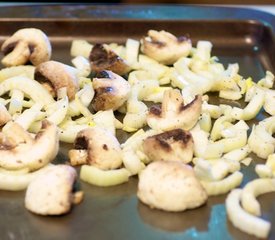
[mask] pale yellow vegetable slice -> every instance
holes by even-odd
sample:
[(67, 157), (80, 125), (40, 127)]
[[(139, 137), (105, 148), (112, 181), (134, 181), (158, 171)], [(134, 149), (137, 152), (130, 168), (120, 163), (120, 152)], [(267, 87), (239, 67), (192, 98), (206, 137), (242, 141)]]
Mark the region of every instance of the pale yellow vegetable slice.
[(239, 120), (250, 120), (254, 118), (258, 114), (264, 103), (265, 99), (265, 93), (263, 89), (257, 88), (256, 89), (254, 95), (249, 102), (247, 106), (243, 109), (242, 109), (235, 107), (232, 110), (232, 117)]
[(230, 100), (238, 100), (242, 98), (242, 94), (241, 91), (227, 90), (221, 90), (219, 93), (219, 97), (222, 98)]
[(242, 164), (246, 166), (249, 166), (253, 159), (249, 157), (247, 157), (242, 160), (241, 161)]
[(273, 176), (272, 169), (268, 166), (265, 164), (257, 164), (255, 168), (255, 171), (260, 178), (272, 178)]
[(40, 174), (46, 170), (47, 170), (53, 166), (53, 165), (50, 164), (36, 171), (27, 173), (23, 172), (21, 174), (17, 173), (18, 174), (12, 174), (11, 172), (7, 171), (0, 171), (0, 189), (3, 190), (14, 191), (18, 191), (26, 189), (30, 182)]
[(80, 173), (80, 179), (93, 185), (104, 187), (112, 186), (121, 184), (127, 182), (130, 176), (129, 171), (124, 168), (112, 170), (106, 170), (108, 171), (101, 170), (93, 166), (85, 165), (84, 164), (81, 168)]
[(230, 152), (231, 151), (235, 149), (237, 149), (246, 145), (247, 141), (247, 131), (245, 130), (237, 130), (236, 132), (236, 136), (235, 136), (231, 138), (225, 138), (217, 141), (214, 143), (222, 143), (224, 146), (224, 153)]
[(262, 179), (256, 179), (247, 183), (243, 189), (241, 196), (241, 202), (242, 206), (247, 212), (256, 216), (260, 216), (261, 212), (260, 205), (256, 198), (257, 197), (262, 194), (273, 192), (275, 191), (275, 179), (264, 178), (266, 179), (260, 178)]
[(64, 120), (68, 110), (69, 102), (68, 98), (66, 95), (64, 98), (57, 101), (56, 103), (56, 107), (55, 111), (48, 116), (47, 119), (53, 123), (57, 125), (58, 125)]
[(218, 118), (213, 125), (213, 128), (212, 128), (210, 136), (211, 140), (215, 141), (221, 138), (222, 136), (221, 134), (223, 129), (225, 128), (224, 125), (224, 123), (229, 121), (231, 120), (227, 118), (229, 117), (224, 116), (222, 116)]
[(19, 77), (15, 77), (4, 80), (0, 85), (0, 96), (11, 90), (16, 89), (17, 89), (23, 92), (36, 102), (42, 104), (42, 106), (55, 102), (53, 98), (50, 94), (41, 84), (36, 81), (26, 77), (18, 76)]
[(267, 89), (265, 91), (265, 97), (264, 106), (263, 106), (265, 111), (269, 114), (273, 116), (275, 115), (275, 106), (274, 102), (275, 98), (275, 90)]
[(250, 147), (248, 146), (250, 145), (246, 145), (240, 148), (235, 149), (223, 155), (223, 158), (233, 160), (240, 161), (247, 157), (248, 155), (251, 151)]
[(191, 131), (194, 143), (194, 154), (196, 157), (200, 157), (206, 159), (220, 158), (222, 155), (224, 151), (224, 144), (222, 143), (216, 142), (210, 143), (208, 139), (208, 137), (209, 133), (205, 132), (206, 131), (201, 130), (199, 124), (197, 124)]
[(267, 238), (269, 234), (271, 226), (270, 222), (254, 216), (248, 213), (241, 207), (240, 202), (242, 191), (241, 189), (234, 189), (227, 197), (225, 203), (226, 209), (228, 216), (229, 219), (235, 227), (249, 234), (255, 235), (256, 236), (260, 238)]
[(140, 42), (136, 40), (128, 38), (126, 42), (126, 55), (125, 59), (130, 66), (137, 63), (138, 59), (139, 50)]
[(268, 88), (272, 88), (274, 83), (274, 78), (275, 80), (273, 73), (269, 71), (266, 71), (266, 73), (265, 77), (257, 82), (257, 86), (258, 85), (262, 87)]
[(217, 181), (201, 181), (201, 183), (207, 192), (208, 195), (211, 196), (219, 195), (227, 193), (231, 190), (237, 187), (241, 184), (243, 178), (243, 174), (241, 172), (237, 171), (236, 171), (225, 178), (221, 180)]
[(39, 103), (35, 103), (31, 108), (27, 109), (20, 115), (16, 118), (15, 122), (22, 126), (26, 131), (30, 126), (36, 119), (36, 118), (40, 112), (41, 108), (42, 110), (42, 105)]
[(8, 110), (11, 115), (18, 113), (20, 114), (22, 111), (23, 106), (24, 94), (23, 92), (17, 89), (13, 89), (10, 93), (11, 93), (11, 96), (9, 104), (9, 108)]
[(59, 128), (59, 140), (63, 142), (69, 143), (73, 143), (75, 139), (78, 132), (86, 128), (87, 128), (91, 127), (87, 124), (80, 124), (82, 125), (75, 124), (77, 125), (73, 125), (69, 126), (66, 128), (65, 129)]
[(217, 105), (209, 104), (205, 101), (204, 101), (202, 105), (202, 112), (205, 113), (209, 113), (211, 117), (212, 118), (216, 119), (220, 117), (222, 113), (222, 109), (218, 106)]
[(201, 129), (206, 132), (210, 132), (212, 126), (211, 117), (209, 113), (202, 113), (200, 117), (198, 122), (200, 126)]
[(72, 43), (70, 51), (71, 56), (73, 57), (82, 56), (88, 59), (91, 51), (93, 47), (93, 45), (89, 43), (85, 40), (81, 40), (82, 39), (78, 40), (73, 40)]
[(6, 79), (13, 77), (20, 76), (24, 76), (31, 79), (34, 79), (34, 75), (35, 67), (30, 65), (27, 65), (23, 66), (17, 66), (9, 67), (1, 69), (0, 74), (0, 82), (4, 81)]
[(271, 135), (268, 134), (264, 126), (259, 126), (259, 125), (253, 128), (248, 140), (248, 143), (253, 152), (259, 157), (265, 159), (271, 154), (274, 152), (274, 140)]
[(77, 70), (78, 70), (77, 75), (79, 77), (87, 77), (91, 72), (91, 67), (90, 63), (88, 59), (82, 56), (78, 56), (74, 58), (71, 61)]
[(115, 134), (115, 128), (116, 130), (115, 124), (116, 120), (114, 115), (113, 110), (108, 110), (104, 111), (99, 111), (95, 114), (93, 116), (93, 121), (91, 121), (91, 123), (94, 122), (95, 125), (102, 128), (107, 130), (111, 132), (114, 136)]
[(123, 163), (126, 169), (129, 171), (130, 175), (134, 175), (138, 174), (145, 168), (145, 164), (140, 160), (139, 155), (134, 152), (136, 151), (129, 150), (125, 149), (127, 150), (123, 150), (122, 155)]
[(133, 65), (132, 67), (135, 68), (140, 69), (147, 70), (153, 73), (156, 78), (158, 79), (162, 77), (166, 72), (169, 68), (168, 67), (164, 65), (159, 63), (153, 59), (146, 56), (142, 54), (139, 54), (139, 58), (138, 60), (137, 67)]

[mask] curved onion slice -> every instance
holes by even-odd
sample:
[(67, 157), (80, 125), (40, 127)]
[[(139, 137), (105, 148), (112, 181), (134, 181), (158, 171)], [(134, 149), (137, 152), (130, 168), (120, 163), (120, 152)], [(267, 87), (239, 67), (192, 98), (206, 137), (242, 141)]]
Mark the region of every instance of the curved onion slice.
[(41, 84), (36, 81), (26, 77), (20, 76), (16, 77), (14, 77), (4, 80), (0, 85), (0, 96), (11, 90), (16, 89), (17, 89), (23, 92), (36, 102), (42, 104), (43, 106), (54, 102), (53, 98), (50, 94)]
[(208, 196), (213, 196), (227, 193), (228, 192), (241, 184), (243, 178), (243, 174), (241, 172), (237, 171), (235, 172), (223, 179), (219, 181), (215, 181), (211, 182), (207, 181), (200, 181), (207, 192)]
[(228, 216), (228, 217), (235, 227), (249, 234), (255, 235), (256, 236), (260, 238), (265, 238), (268, 236), (271, 226), (270, 222), (264, 220), (260, 218), (254, 216), (244, 211), (240, 204), (240, 202), (242, 191), (241, 189), (234, 189), (227, 197), (225, 203), (226, 209)]
[(50, 164), (36, 171), (27, 173), (17, 174), (11, 174), (11, 171), (0, 171), (0, 188), (1, 190), (18, 191), (26, 189), (29, 184), (33, 179), (46, 170), (52, 167), (54, 165)]
[(80, 174), (80, 178), (84, 181), (97, 186), (107, 187), (116, 185), (121, 184), (128, 181), (129, 177), (130, 176), (129, 171), (124, 168), (112, 170), (106, 170), (106, 171), (99, 169), (96, 167), (87, 165), (83, 165), (81, 168)]
[(261, 212), (260, 205), (256, 198), (259, 195), (275, 191), (275, 179), (270, 179), (267, 178), (263, 179), (256, 179), (248, 183), (243, 189), (241, 197), (241, 202), (244, 209), (245, 210), (251, 214), (258, 216), (260, 216)]

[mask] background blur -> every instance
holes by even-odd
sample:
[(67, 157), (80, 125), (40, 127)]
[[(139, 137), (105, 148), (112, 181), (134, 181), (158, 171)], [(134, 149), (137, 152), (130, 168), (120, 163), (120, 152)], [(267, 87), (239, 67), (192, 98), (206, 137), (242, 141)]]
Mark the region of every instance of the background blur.
[(249, 4), (258, 5), (271, 4), (275, 4), (275, 0), (171, 0), (173, 1), (165, 0), (122, 0), (119, 2), (126, 3), (174, 3), (193, 4), (220, 4), (218, 5), (225, 4), (242, 4), (240, 5)]
[[(70, 3), (79, 3), (77, 4), (86, 3), (97, 3), (101, 4), (108, 3), (114, 3), (145, 4), (159, 3), (172, 4), (214, 4), (223, 5), (227, 4), (234, 5), (275, 5), (275, 0), (92, 0), (85, 2), (79, 1), (71, 1)], [(68, 1), (59, 1), (55, 2), (47, 1), (26, 1), (22, 2), (18, 1), (19, 0), (15, 1), (9, 0), (11, 1), (0, 1), (0, 5), (6, 5), (15, 4), (22, 5), (30, 3), (37, 3), (41, 4), (46, 3), (68, 3), (70, 2)]]

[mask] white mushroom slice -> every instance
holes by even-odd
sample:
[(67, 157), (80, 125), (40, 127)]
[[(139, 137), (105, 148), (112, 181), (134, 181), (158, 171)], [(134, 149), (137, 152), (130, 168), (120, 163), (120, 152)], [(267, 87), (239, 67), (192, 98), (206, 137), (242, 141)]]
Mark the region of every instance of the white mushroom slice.
[(149, 126), (153, 129), (157, 129), (165, 131), (168, 130), (179, 128), (186, 130), (190, 130), (197, 122), (201, 113), (202, 99), (200, 95), (196, 96), (193, 101), (186, 105), (183, 104), (183, 99), (181, 95), (179, 90), (174, 89), (172, 90), (168, 90), (164, 92), (164, 96), (163, 101), (161, 107), (155, 106), (151, 107), (149, 112), (147, 116), (147, 122)]
[(181, 129), (176, 129), (174, 130), (166, 131), (166, 132), (151, 136), (147, 138), (143, 141), (143, 147), (144, 153), (148, 156), (150, 160), (154, 161), (163, 160), (182, 161), (180, 162), (188, 163), (192, 161), (193, 155), (193, 142), (192, 135), (188, 132)]
[(204, 189), (196, 177), (191, 167), (180, 162), (174, 161), (157, 161), (148, 165), (145, 170), (142, 171), (139, 176), (138, 190), (137, 195), (140, 200), (151, 207), (174, 212), (198, 207), (205, 203), (207, 199), (207, 195)]
[[(2, 133), (5, 137), (8, 142), (11, 143), (10, 147), (12, 148), (11, 146), (15, 147), (19, 145), (20, 144), (33, 144), (34, 142), (34, 140), (30, 133), (25, 130), (23, 126), (16, 122), (10, 121), (2, 128)], [(1, 144), (7, 145), (3, 142)], [(4, 149), (5, 149), (4, 145), (3, 148)]]
[(91, 65), (92, 71), (96, 72), (100, 72), (104, 70), (109, 70), (119, 75), (123, 75), (129, 72), (131, 68), (130, 68), (128, 64), (112, 50), (105, 45), (101, 44), (95, 44), (92, 49), (89, 58)]
[(1, 102), (0, 105), (0, 126), (2, 126), (7, 123), (7, 122), (11, 120), (11, 116), (6, 107)]
[[(35, 137), (33, 143), (28, 142), (20, 144), (12, 149), (0, 149), (0, 156), (1, 154), (0, 163), (0, 167), (7, 169), (14, 170), (21, 169), (27, 167), (32, 171), (40, 168), (44, 166), (53, 160), (56, 156), (58, 152), (59, 147), (59, 143), (57, 127), (53, 124), (45, 120), (42, 123), (42, 127), (40, 131)], [(13, 133), (16, 134), (16, 132)]]
[[(97, 127), (92, 128), (88, 128), (81, 131), (77, 134), (74, 144), (74, 149), (70, 150), (69, 153), (70, 162), (73, 164), (78, 162), (82, 164), (84, 163), (95, 166), (103, 170), (114, 169), (120, 167), (122, 163), (122, 151), (119, 143), (115, 136), (108, 131)], [(86, 159), (83, 158), (87, 155)], [(86, 150), (87, 154), (84, 154)]]
[(92, 104), (93, 108), (97, 111), (102, 110), (108, 110), (110, 109), (115, 110), (122, 106), (123, 104), (128, 98), (130, 94), (130, 89), (131, 91), (130, 85), (125, 79), (118, 75), (110, 71), (103, 71), (98, 74), (97, 78), (93, 78), (93, 87), (95, 91), (95, 95), (93, 99)]
[(34, 65), (37, 65), (43, 62), (48, 61), (51, 57), (51, 51), (52, 51), (50, 42), (48, 38), (45, 33), (38, 29), (34, 28), (25, 28), (17, 31), (9, 38), (2, 44), (1, 50), (5, 56), (2, 60), (2, 64), (6, 66), (12, 66), (23, 65), (29, 61)]
[(58, 215), (67, 213), (71, 208), (73, 201), (73, 185), (76, 179), (77, 175), (76, 170), (70, 166), (64, 165), (57, 165), (47, 170), (41, 174), (30, 183), (27, 189), (25, 197), (25, 207), (30, 211), (37, 214), (42, 215)]
[(141, 51), (148, 56), (156, 60), (161, 63), (168, 65), (172, 64), (178, 60), (179, 58), (188, 56), (190, 52), (192, 47), (191, 40), (186, 37), (177, 37), (170, 33), (162, 30), (163, 31), (148, 30), (148, 37), (143, 38), (141, 41)]
[(57, 95), (57, 91), (61, 88), (66, 87), (67, 89), (67, 93), (69, 100), (73, 100), (78, 89), (78, 80), (76, 75), (78, 71), (74, 68), (68, 65), (55, 61), (48, 61), (43, 63), (36, 66), (35, 73), (35, 79), (38, 81), (45, 87), (55, 96)]

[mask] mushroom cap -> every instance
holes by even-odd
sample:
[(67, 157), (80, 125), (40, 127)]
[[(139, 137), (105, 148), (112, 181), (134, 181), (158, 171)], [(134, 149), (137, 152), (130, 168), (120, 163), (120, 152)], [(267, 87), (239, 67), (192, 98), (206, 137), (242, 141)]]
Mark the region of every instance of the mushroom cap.
[(194, 143), (190, 132), (179, 129), (176, 129), (168, 131), (155, 135), (151, 136), (147, 138), (143, 141), (143, 147), (144, 153), (148, 156), (150, 160), (155, 161), (163, 160), (166, 161), (170, 160), (175, 161), (180, 161), (186, 163), (191, 162), (193, 157), (193, 147)]
[[(122, 151), (119, 143), (115, 136), (108, 131), (101, 128), (95, 127), (93, 128), (88, 128), (81, 131), (77, 135), (74, 144), (74, 149), (69, 151), (73, 151), (68, 155), (71, 157), (70, 161), (76, 163), (78, 162), (82, 164), (84, 163), (83, 158), (86, 157), (86, 164), (92, 165), (97, 167), (103, 170), (115, 169), (121, 166), (122, 162)], [(87, 154), (84, 153), (84, 150), (86, 150)], [(80, 151), (74, 151), (75, 150), (82, 150)]]
[(163, 64), (170, 65), (176, 62), (179, 58), (188, 56), (190, 52), (192, 47), (191, 40), (186, 37), (176, 37), (172, 34), (168, 32), (161, 30), (163, 31), (148, 30), (148, 36), (143, 38), (141, 41), (142, 45), (141, 46), (141, 51), (146, 55), (158, 61)]
[(138, 187), (137, 195), (140, 200), (151, 207), (174, 212), (198, 207), (205, 203), (207, 199), (207, 194), (197, 178), (196, 178), (192, 167), (177, 161), (157, 161), (150, 164), (140, 173)]
[(202, 101), (202, 97), (198, 94), (193, 101), (186, 105), (184, 105), (182, 96), (179, 90), (175, 89), (165, 90), (163, 100), (161, 107), (156, 106), (152, 106), (149, 110), (147, 117), (147, 122), (149, 126), (153, 129), (165, 131), (174, 129), (179, 128), (186, 130), (190, 130), (197, 122), (201, 112)]
[(114, 72), (118, 74), (119, 75), (123, 75), (129, 72), (131, 69), (127, 63), (113, 51), (110, 49), (108, 49), (106, 45), (100, 44), (95, 44), (91, 51), (89, 58), (89, 59), (91, 63), (91, 67), (92, 71), (96, 72), (100, 72), (104, 70), (109, 70)]
[(35, 79), (41, 83), (42, 83), (42, 85), (46, 84), (48, 90), (54, 94), (54, 96), (56, 96), (58, 89), (65, 87), (67, 88), (67, 93), (69, 100), (73, 100), (78, 89), (78, 81), (74, 68), (56, 61), (47, 61), (36, 66), (35, 71)]
[(103, 71), (99, 73), (98, 77), (93, 79), (93, 87), (95, 91), (95, 95), (93, 99), (92, 104), (93, 108), (97, 111), (102, 110), (110, 110), (108, 109), (116, 110), (126, 102), (130, 94), (131, 88), (129, 83), (125, 79), (118, 75), (110, 71)]
[(43, 172), (30, 183), (27, 189), (25, 197), (25, 207), (30, 211), (37, 214), (44, 215), (58, 215), (63, 214), (69, 211), (71, 207), (73, 198), (73, 185), (76, 179), (77, 174), (75, 169), (73, 167), (66, 165), (56, 165)]
[[(32, 171), (40, 168), (44, 166), (53, 160), (56, 156), (58, 152), (59, 146), (59, 142), (58, 131), (57, 126), (46, 120), (43, 120), (41, 129), (36, 135), (33, 141), (27, 141), (26, 143), (22, 143), (11, 149), (0, 148), (0, 167), (10, 170), (18, 170), (24, 168), (28, 168)], [(18, 132), (12, 132), (16, 135)]]
[(2, 60), (2, 64), (6, 66), (11, 66), (22, 65), (30, 61), (33, 65), (37, 65), (50, 59), (52, 50), (50, 42), (46, 34), (39, 29), (33, 28), (24, 28), (17, 31), (9, 38), (2, 44), (1, 49), (5, 56)]

